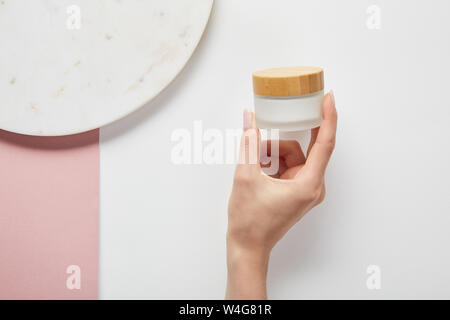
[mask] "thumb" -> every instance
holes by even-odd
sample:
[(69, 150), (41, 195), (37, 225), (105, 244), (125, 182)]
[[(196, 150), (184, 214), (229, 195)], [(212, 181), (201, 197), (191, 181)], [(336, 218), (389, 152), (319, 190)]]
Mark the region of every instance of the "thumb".
[(261, 169), (259, 156), (260, 134), (258, 129), (256, 126), (255, 116), (254, 113), (246, 110), (244, 112), (244, 126), (242, 135), (241, 139), (239, 155), (239, 161), (237, 166), (237, 170), (258, 170), (258, 173)]

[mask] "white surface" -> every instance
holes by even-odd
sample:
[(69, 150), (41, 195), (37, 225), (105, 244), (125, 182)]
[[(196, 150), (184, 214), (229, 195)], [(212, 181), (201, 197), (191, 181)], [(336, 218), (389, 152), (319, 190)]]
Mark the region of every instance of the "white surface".
[[(188, 60), (198, 43), (208, 20), (213, 0), (137, 0), (115, 1), (85, 0), (6, 0), (0, 2), (0, 38), (2, 43), (0, 53), (0, 89), (2, 102), (0, 106), (0, 128), (13, 132), (36, 135), (63, 135), (87, 131), (109, 123), (130, 113), (149, 101), (171, 82)], [(69, 21), (79, 21), (80, 29), (73, 28), (79, 25)], [(81, 11), (71, 11), (74, 6)]]
[[(325, 87), (335, 91), (339, 116), (339, 129), (336, 149), (327, 172), (327, 198), (321, 206), (311, 211), (278, 245), (272, 254), (269, 275), (269, 296), (275, 298), (450, 298), (450, 209), (449, 186), (450, 175), (448, 75), (450, 71), (450, 25), (448, 0), (345, 1), (251, 0), (217, 0), (210, 23), (197, 51), (180, 76), (155, 100), (127, 118), (101, 130), (101, 209), (100, 298), (223, 298), (226, 278), (225, 255), (226, 208), (232, 181), (233, 165), (173, 165), (171, 161), (171, 133), (177, 128), (192, 129), (194, 120), (203, 120), (204, 128), (239, 128), (242, 123), (242, 108), (252, 106), (252, 71), (283, 65), (317, 65), (325, 67)], [(375, 3), (382, 9), (382, 30), (369, 30), (366, 26), (366, 8)], [(368, 290), (366, 269), (371, 263), (381, 267), (381, 290)]]
[(322, 120), (321, 113), (321, 109), (324, 93), (321, 91), (316, 93), (294, 97), (284, 98), (275, 98), (265, 97), (254, 95), (254, 105), (256, 121), (259, 128), (272, 129), (278, 129), (288, 131), (299, 131), (319, 127)]

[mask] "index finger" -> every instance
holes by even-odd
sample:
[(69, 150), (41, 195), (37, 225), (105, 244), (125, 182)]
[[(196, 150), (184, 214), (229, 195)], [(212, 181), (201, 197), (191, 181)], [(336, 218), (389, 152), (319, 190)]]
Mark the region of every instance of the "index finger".
[[(274, 148), (277, 155), (285, 159), (287, 167), (290, 167), (302, 164), (304, 164), (306, 160), (305, 156), (298, 141), (294, 140), (276, 140), (274, 145), (278, 144), (278, 149)], [(272, 148), (273, 140), (266, 140), (260, 144), (265, 147), (263, 151), (261, 148), (261, 152), (265, 151), (267, 156), (271, 157), (273, 152)], [(263, 153), (262, 156), (266, 156)]]
[(311, 149), (306, 161), (305, 169), (311, 172), (315, 176), (323, 177), (330, 158), (334, 149), (335, 145), (337, 125), (337, 112), (335, 106), (335, 101), (333, 92), (331, 91), (324, 99), (322, 109), (323, 119), (315, 142)]

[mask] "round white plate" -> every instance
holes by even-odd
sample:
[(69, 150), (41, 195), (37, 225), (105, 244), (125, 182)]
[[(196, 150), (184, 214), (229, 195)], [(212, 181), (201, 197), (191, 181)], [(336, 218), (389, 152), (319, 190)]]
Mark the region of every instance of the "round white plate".
[(196, 47), (207, 24), (214, 0), (12, 0), (0, 0), (0, 128), (17, 133), (45, 136), (65, 135), (83, 132), (100, 127), (123, 117), (140, 107), (153, 98), (173, 80), (189, 59)]

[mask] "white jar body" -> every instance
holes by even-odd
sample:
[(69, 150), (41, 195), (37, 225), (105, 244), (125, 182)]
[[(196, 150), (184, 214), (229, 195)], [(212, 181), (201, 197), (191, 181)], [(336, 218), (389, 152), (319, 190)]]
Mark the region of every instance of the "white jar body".
[(322, 120), (321, 111), (322, 102), (324, 95), (323, 90), (312, 94), (284, 97), (270, 97), (255, 95), (254, 98), (256, 122), (259, 128), (266, 129), (278, 129), (281, 131), (299, 131), (308, 130), (320, 126)]

